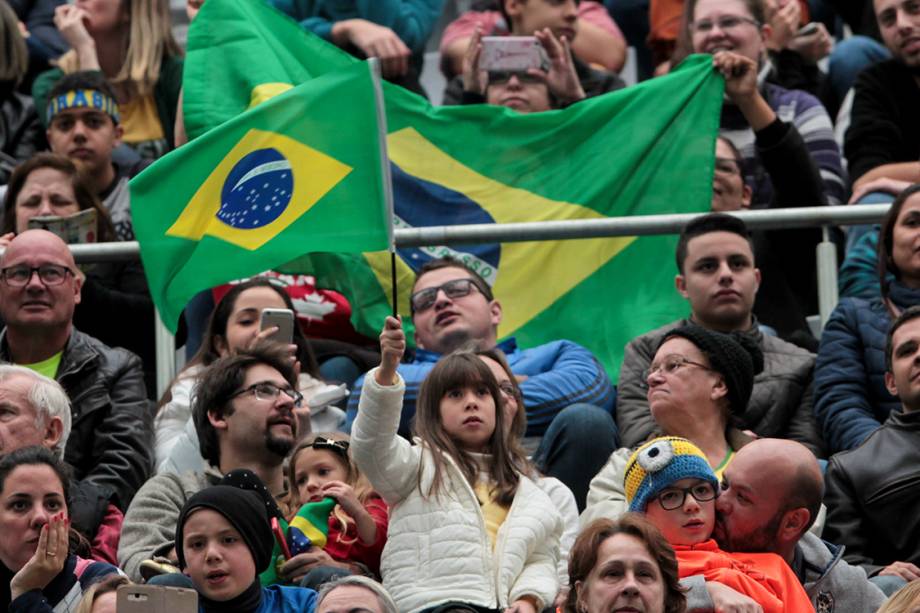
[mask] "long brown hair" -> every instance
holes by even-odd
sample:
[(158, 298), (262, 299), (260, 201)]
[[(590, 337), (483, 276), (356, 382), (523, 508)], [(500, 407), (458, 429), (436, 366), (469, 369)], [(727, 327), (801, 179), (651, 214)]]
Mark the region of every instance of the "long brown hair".
[(892, 275), (900, 281), (901, 272), (894, 261), (893, 256), (894, 230), (903, 207), (907, 200), (914, 195), (920, 192), (920, 183), (915, 183), (906, 188), (896, 197), (885, 216), (880, 229), (877, 251), (878, 255), (877, 268), (882, 298), (887, 298), (890, 290), (888, 275)]
[(608, 539), (619, 534), (624, 534), (634, 537), (642, 543), (659, 568), (665, 588), (665, 613), (683, 613), (686, 609), (686, 599), (684, 591), (679, 582), (678, 563), (673, 549), (658, 529), (641, 515), (634, 513), (626, 513), (616, 520), (606, 518), (598, 519), (586, 526), (578, 536), (569, 553), (569, 592), (564, 607), (564, 613), (579, 613), (578, 605), (579, 593), (598, 561), (598, 552), (601, 545)]
[(69, 157), (49, 152), (42, 152), (36, 154), (15, 168), (11, 176), (5, 196), (3, 216), (0, 222), (0, 233), (4, 234), (16, 231), (16, 200), (30, 174), (36, 170), (43, 168), (50, 168), (68, 176), (70, 181), (79, 210), (94, 209), (97, 215), (97, 242), (107, 242), (116, 240), (116, 234), (109, 215), (93, 189), (89, 177)]
[(495, 407), (495, 428), (488, 442), (488, 453), (492, 456), (489, 468), (490, 486), (499, 504), (510, 505), (516, 492), (521, 473), (528, 473), (526, 459), (509, 448), (504, 433), (501, 391), (489, 367), (474, 353), (467, 351), (457, 351), (441, 359), (423, 381), (418, 396), (413, 431), (431, 451), (434, 464), (434, 476), (428, 492), (423, 492), (419, 472), (419, 491), (424, 496), (437, 496), (440, 492), (444, 476), (446, 456), (452, 458), (469, 484), (475, 486), (479, 471), (478, 465), (472, 454), (458, 445), (444, 429), (440, 409), (442, 400), (449, 391), (481, 385), (485, 385), (493, 399)]
[[(325, 433), (313, 433), (307, 436), (293, 451), (289, 456), (288, 469), (289, 507), (292, 518), (299, 510), (303, 503), (300, 497), (298, 486), (296, 482), (296, 464), (298, 456), (306, 449), (312, 448), (317, 439), (321, 437), (333, 441), (349, 442), (350, 438), (347, 434), (339, 432), (329, 432)], [(356, 497), (363, 505), (372, 497), (378, 496), (368, 480), (359, 469), (353, 459), (350, 449), (342, 455), (337, 451), (330, 452), (346, 470), (346, 483), (352, 487)], [(357, 539), (347, 540), (342, 538), (346, 532), (349, 525), (356, 522), (337, 504), (332, 512), (340, 524), (340, 541), (348, 545)]]

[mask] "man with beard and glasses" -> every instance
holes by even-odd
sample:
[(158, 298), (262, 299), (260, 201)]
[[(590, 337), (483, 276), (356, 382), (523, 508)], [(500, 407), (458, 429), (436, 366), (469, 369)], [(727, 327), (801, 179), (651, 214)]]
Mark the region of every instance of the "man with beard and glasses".
[(202, 375), (192, 409), (202, 455), (208, 466), (204, 472), (188, 472), (182, 475), (162, 473), (151, 478), (138, 492), (126, 514), (118, 554), (120, 565), (134, 581), (141, 579), (141, 563), (156, 556), (176, 561), (174, 542), (176, 522), (183, 505), (191, 495), (220, 481), (223, 475), (237, 469), (248, 469), (258, 476), (277, 501), (286, 496), (282, 463), (297, 441), (297, 422), (292, 413), (304, 400), (296, 388), (296, 374), (284, 347), (268, 342), (215, 361)]

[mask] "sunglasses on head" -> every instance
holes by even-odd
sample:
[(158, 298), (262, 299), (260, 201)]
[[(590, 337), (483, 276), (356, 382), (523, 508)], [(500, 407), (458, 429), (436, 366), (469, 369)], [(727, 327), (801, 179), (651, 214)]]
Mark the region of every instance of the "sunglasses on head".
[(347, 457), (350, 442), (342, 440), (334, 440), (319, 436), (309, 445), (313, 448), (319, 450), (329, 450), (345, 457)]

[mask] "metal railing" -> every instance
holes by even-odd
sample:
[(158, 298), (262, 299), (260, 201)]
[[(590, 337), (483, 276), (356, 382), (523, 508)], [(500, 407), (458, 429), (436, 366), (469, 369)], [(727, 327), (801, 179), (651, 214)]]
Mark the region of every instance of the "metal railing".
[[(553, 240), (571, 240), (607, 237), (676, 234), (689, 221), (701, 213), (647, 216), (638, 216), (590, 220), (553, 221), (506, 224), (480, 224), (399, 229), (394, 230), (396, 246), (411, 247)], [(823, 227), (823, 240), (817, 247), (817, 272), (820, 316), (822, 327), (838, 300), (836, 248), (828, 239), (828, 226), (870, 224), (881, 222), (890, 204), (872, 205), (828, 206), (742, 211), (731, 213), (745, 222), (751, 230)], [(77, 262), (122, 260), (139, 258), (139, 247), (137, 242), (117, 242), (86, 245), (75, 245), (71, 248)], [(175, 349), (173, 337), (156, 317), (157, 388), (160, 396), (165, 390), (175, 373)]]

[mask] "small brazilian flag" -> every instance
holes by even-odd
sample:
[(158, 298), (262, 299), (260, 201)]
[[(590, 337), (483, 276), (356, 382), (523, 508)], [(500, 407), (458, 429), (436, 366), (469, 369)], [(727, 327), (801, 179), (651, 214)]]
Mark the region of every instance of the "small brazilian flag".
[(217, 127), (159, 160), (130, 183), (133, 220), (151, 293), (166, 326), (174, 332), (182, 309), (190, 298), (203, 289), (270, 269), (313, 251), (358, 252), (388, 248), (391, 233), (385, 198), (383, 157), (374, 79), (369, 63), (358, 63), (291, 89)]
[[(329, 517), (337, 503), (335, 499), (328, 497), (316, 502), (303, 504), (289, 524), (283, 518), (279, 522), (284, 533), (289, 551), (294, 556), (307, 552), (312, 547), (324, 548), (327, 542)], [(276, 541), (272, 555), (273, 563), (264, 571), (260, 575), (260, 582), (265, 586), (281, 582), (277, 569), (284, 564), (285, 560), (280, 547)]]

